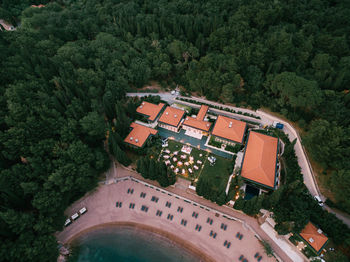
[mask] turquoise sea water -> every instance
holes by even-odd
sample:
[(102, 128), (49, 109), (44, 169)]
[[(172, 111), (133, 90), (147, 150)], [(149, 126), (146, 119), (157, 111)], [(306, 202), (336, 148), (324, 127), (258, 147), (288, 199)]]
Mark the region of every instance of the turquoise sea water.
[(166, 262), (193, 262), (200, 261), (200, 259), (174, 243), (168, 239), (150, 232), (145, 231), (134, 228), (124, 227), (113, 227), (111, 228), (98, 229), (87, 233), (75, 241), (76, 248), (75, 251), (76, 252), (74, 261), (83, 262)]

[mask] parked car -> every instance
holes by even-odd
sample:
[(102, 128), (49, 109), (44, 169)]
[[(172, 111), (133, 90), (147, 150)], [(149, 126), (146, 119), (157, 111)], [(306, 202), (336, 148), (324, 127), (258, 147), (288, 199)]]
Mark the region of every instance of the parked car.
[(79, 218), (79, 214), (77, 213), (75, 213), (71, 216), (72, 220), (75, 220)]
[(87, 208), (85, 207), (81, 208), (79, 211), (80, 216), (81, 215), (87, 212)]
[(283, 129), (284, 127), (284, 125), (283, 124), (276, 121), (274, 121), (272, 126), (275, 128), (279, 129)]
[(64, 226), (66, 226), (66, 227), (72, 223), (72, 221), (68, 218), (65, 222)]
[(320, 197), (316, 195), (315, 197), (314, 195), (314, 199), (317, 201), (320, 206), (323, 206), (324, 204)]

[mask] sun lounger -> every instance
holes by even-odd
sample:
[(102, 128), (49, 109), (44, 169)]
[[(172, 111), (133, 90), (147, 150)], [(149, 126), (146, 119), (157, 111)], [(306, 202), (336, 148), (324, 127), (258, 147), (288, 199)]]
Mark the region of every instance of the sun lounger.
[(239, 258), (240, 261), (242, 261), (244, 256), (242, 254)]
[(256, 258), (260, 255), (259, 254), (257, 251), (256, 254), (255, 253), (254, 258)]

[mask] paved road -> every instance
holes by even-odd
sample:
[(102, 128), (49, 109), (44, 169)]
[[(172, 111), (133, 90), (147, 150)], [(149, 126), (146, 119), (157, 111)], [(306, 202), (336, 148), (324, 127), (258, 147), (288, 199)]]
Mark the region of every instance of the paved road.
[[(255, 111), (248, 109), (225, 105), (200, 98), (191, 96), (190, 99), (195, 100), (199, 102), (232, 109), (236, 111), (239, 111), (255, 115), (260, 117), (260, 120), (255, 118), (232, 113), (231, 112), (223, 111), (212, 108), (210, 110), (214, 112), (219, 113), (223, 115), (232, 117), (238, 119), (242, 119), (251, 121), (259, 123), (262, 125), (271, 125), (275, 121), (282, 123), (284, 127), (283, 131), (289, 136), (290, 141), (296, 140), (297, 141), (294, 148), (302, 174), (303, 174), (304, 182), (309, 191), (311, 195), (316, 196), (318, 195), (324, 202), (326, 198), (321, 194), (318, 186), (310, 163), (304, 148), (301, 143), (301, 139), (297, 131), (287, 122), (283, 120), (259, 110)], [(150, 95), (157, 95), (161, 97), (161, 99), (169, 103), (170, 104), (175, 102), (190, 105), (193, 107), (199, 107), (199, 105), (189, 103), (176, 99), (176, 97), (181, 98), (189, 98), (185, 97), (172, 95), (168, 92), (163, 93), (128, 93), (127, 96), (138, 96), (140, 97)], [(350, 227), (350, 217), (342, 213), (337, 210), (334, 210), (327, 206), (324, 207), (329, 211), (333, 213), (341, 220)]]

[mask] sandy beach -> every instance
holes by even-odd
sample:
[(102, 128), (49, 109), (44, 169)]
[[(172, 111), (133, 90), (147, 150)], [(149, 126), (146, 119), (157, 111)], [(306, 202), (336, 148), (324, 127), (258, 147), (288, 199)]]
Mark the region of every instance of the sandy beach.
[[(75, 221), (63, 231), (57, 234), (57, 239), (63, 243), (69, 243), (80, 235), (96, 228), (110, 226), (130, 226), (137, 227), (143, 230), (148, 230), (168, 238), (200, 257), (204, 261), (238, 261), (239, 256), (242, 255), (249, 261), (256, 261), (253, 255), (257, 252), (264, 257), (261, 261), (275, 261), (275, 258), (270, 258), (265, 255), (263, 249), (254, 233), (242, 224), (241, 222), (230, 220), (203, 206), (194, 205), (178, 198), (172, 193), (160, 190), (156, 187), (151, 188), (139, 183), (129, 180), (101, 186), (95, 191), (73, 204), (67, 211), (68, 216), (72, 214), (84, 206), (88, 207), (88, 212)], [(240, 241), (236, 236), (237, 232), (241, 233), (243, 236)], [(142, 206), (148, 207), (147, 213), (141, 210)], [(116, 207), (116, 202), (121, 202), (123, 207)], [(229, 248), (224, 245), (225, 241), (231, 243)], [(163, 212), (161, 216), (156, 215), (158, 210)], [(157, 202), (151, 201), (152, 197), (158, 198)], [(186, 226), (181, 224), (181, 220), (186, 220)], [(213, 220), (212, 224), (207, 223), (208, 218)], [(216, 233), (216, 237), (210, 236), (210, 232)], [(131, 203), (135, 204), (135, 208), (129, 208)], [(196, 230), (196, 225), (201, 226), (201, 230)], [(128, 189), (133, 189), (133, 193), (128, 193)], [(168, 219), (168, 215), (173, 216), (172, 220)], [(145, 197), (141, 197), (141, 193), (145, 193)], [(222, 228), (222, 224), (226, 226), (226, 230)], [(165, 203), (171, 203), (169, 208)], [(178, 211), (180, 206), (182, 212)], [(193, 216), (194, 213), (198, 215)]]

